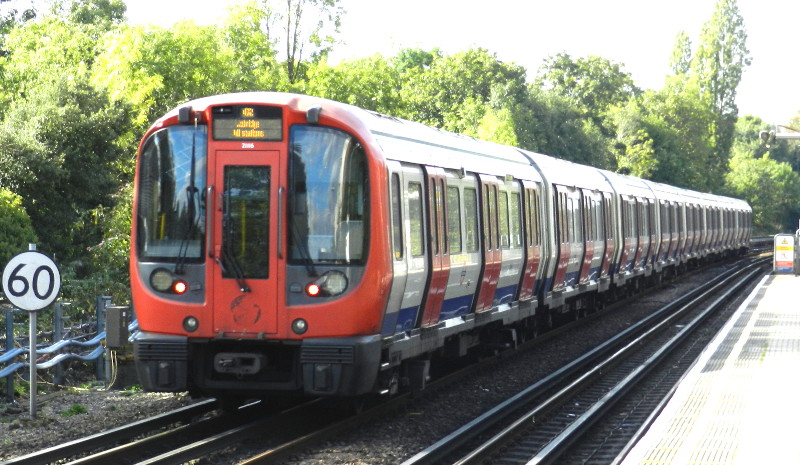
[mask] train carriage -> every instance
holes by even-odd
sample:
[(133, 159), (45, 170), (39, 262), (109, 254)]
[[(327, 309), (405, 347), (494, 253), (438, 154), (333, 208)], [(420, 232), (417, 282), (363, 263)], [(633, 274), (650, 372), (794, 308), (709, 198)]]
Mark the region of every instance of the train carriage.
[(553, 314), (591, 307), (616, 289), (630, 288), (630, 278), (658, 270), (659, 261), (677, 260), (681, 236), (687, 258), (696, 242), (698, 251), (741, 251), (749, 238), (749, 205), (731, 199), (698, 196), (692, 211), (666, 189), (646, 189), (644, 182), (538, 154), (450, 133), (327, 100), (283, 93), (240, 93), (188, 101), (156, 121), (143, 138), (138, 157), (131, 252), (131, 280), (134, 304), (141, 330), (133, 341), (137, 368), (145, 390), (184, 391), (221, 396), (259, 396), (274, 392), (349, 396), (424, 387), (432, 360), (462, 357), (471, 351), (512, 346), (551, 322)]

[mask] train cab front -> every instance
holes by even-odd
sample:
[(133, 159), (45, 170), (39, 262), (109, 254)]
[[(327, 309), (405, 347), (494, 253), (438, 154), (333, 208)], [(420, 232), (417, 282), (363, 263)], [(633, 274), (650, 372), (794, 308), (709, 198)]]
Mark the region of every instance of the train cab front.
[(156, 391), (197, 391), (204, 394), (233, 393), (256, 395), (277, 391), (324, 395), (351, 395), (369, 392), (375, 384), (380, 356), (380, 326), (385, 297), (380, 291), (385, 274), (371, 272), (382, 253), (370, 252), (370, 246), (387, 242), (371, 230), (371, 192), (382, 166), (370, 164), (365, 147), (346, 127), (320, 124), (318, 113), (313, 119), (289, 105), (231, 101), (229, 97), (193, 102), (161, 119), (143, 140), (138, 161), (131, 267), (133, 299), (141, 330), (134, 343), (137, 368), (144, 389)]

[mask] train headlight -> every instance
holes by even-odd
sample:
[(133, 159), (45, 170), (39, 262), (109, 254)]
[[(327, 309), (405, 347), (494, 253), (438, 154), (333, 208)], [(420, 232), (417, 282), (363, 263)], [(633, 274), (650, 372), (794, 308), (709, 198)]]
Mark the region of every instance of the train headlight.
[(314, 297), (321, 296), (329, 297), (341, 294), (347, 289), (348, 283), (346, 275), (342, 272), (333, 270), (334, 271), (328, 271), (319, 278), (306, 286), (306, 293), (310, 296)]
[(167, 292), (171, 290), (174, 282), (173, 274), (169, 271), (163, 268), (159, 268), (152, 272), (150, 276), (150, 283), (153, 288), (154, 289), (160, 292)]
[(339, 271), (331, 271), (324, 274), (323, 277), (325, 279), (321, 286), (324, 292), (332, 296), (338, 295), (342, 293), (346, 290), (348, 283), (346, 275)]
[(295, 320), (294, 320), (291, 325), (292, 329), (296, 334), (301, 335), (305, 333), (308, 329), (308, 325), (306, 321), (303, 319), (299, 318)]
[(183, 326), (184, 330), (190, 333), (195, 331), (197, 330), (199, 326), (199, 322), (195, 317), (189, 316), (183, 320)]

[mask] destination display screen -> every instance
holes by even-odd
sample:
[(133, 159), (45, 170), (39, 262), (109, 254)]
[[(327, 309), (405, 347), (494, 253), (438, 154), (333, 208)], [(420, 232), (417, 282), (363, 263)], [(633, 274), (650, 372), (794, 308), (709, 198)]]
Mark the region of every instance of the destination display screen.
[(252, 105), (229, 105), (231, 106), (216, 107), (212, 109), (212, 135), (215, 140), (228, 141), (238, 140), (249, 141), (282, 141), (282, 113), (281, 108), (275, 107)]

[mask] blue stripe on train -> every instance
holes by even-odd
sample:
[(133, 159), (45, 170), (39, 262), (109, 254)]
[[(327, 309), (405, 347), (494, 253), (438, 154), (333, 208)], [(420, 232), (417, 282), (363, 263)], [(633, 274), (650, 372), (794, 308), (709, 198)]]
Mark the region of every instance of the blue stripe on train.
[(445, 320), (460, 316), (468, 313), (471, 308), (474, 295), (470, 294), (445, 300), (443, 304), (440, 316), (439, 321)]
[(513, 284), (515, 285), (507, 286), (502, 288), (498, 288), (495, 293), (493, 300), (493, 305), (498, 305), (511, 302), (516, 295), (518, 284)]
[(417, 314), (419, 310), (420, 306), (415, 306), (406, 308), (394, 313), (386, 314), (384, 320), (381, 332), (381, 336), (390, 336), (396, 333), (412, 329), (416, 322)]

